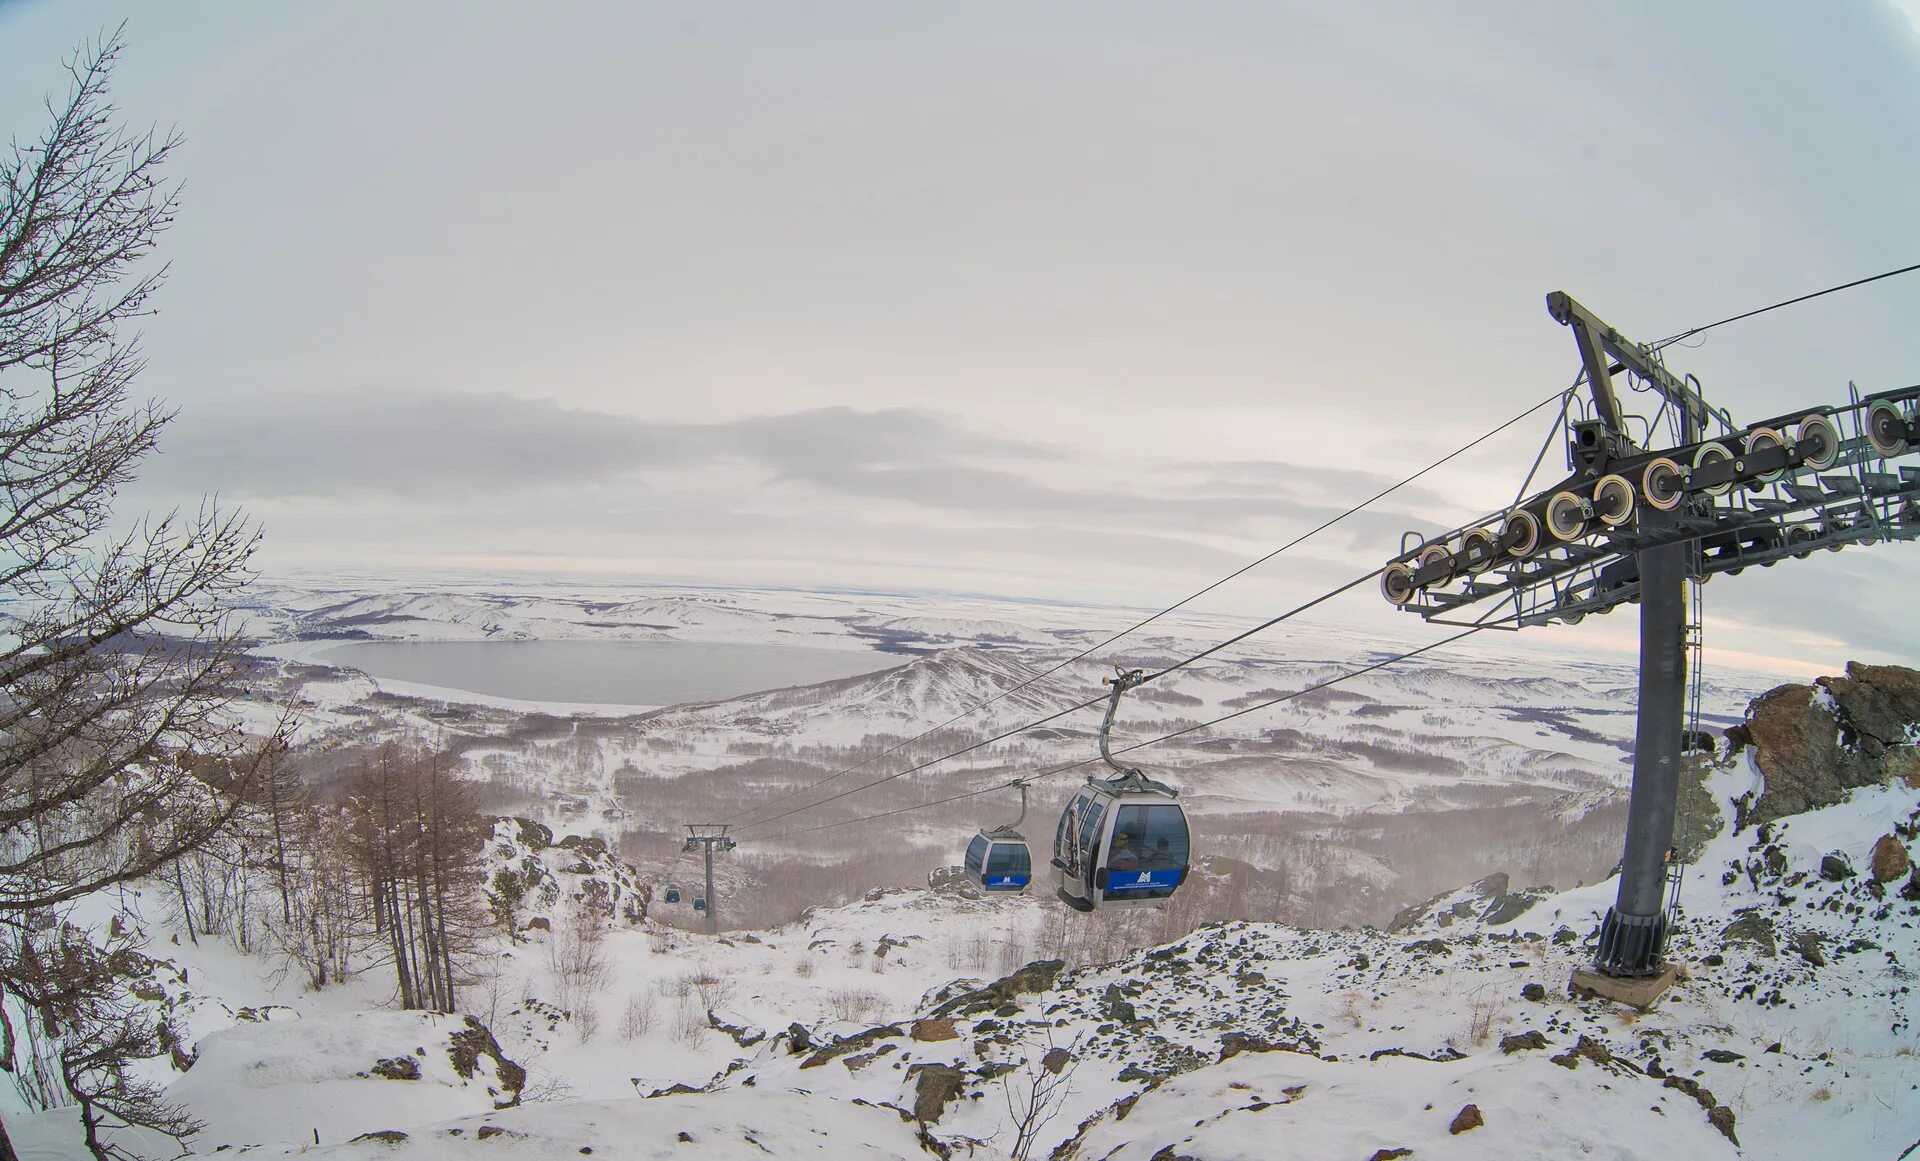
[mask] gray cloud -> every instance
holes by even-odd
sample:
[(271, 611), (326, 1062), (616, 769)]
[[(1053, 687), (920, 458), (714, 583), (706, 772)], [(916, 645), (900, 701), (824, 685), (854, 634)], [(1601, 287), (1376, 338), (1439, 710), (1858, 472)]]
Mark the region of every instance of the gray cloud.
[[(509, 497), (531, 492), (551, 506), (576, 500), (582, 489), (636, 484), (679, 491), (678, 475), (713, 468), (730, 482), (716, 493), (682, 498), (717, 512), (752, 503), (761, 488), (798, 500), (808, 493), (905, 504), (979, 519), (1065, 517), (1112, 526), (1223, 530), (1255, 519), (1303, 528), (1331, 517), (1360, 495), (1328, 503), (1305, 498), (1328, 487), (1324, 472), (1278, 464), (1237, 464), (1218, 482), (1195, 479), (1198, 465), (1182, 465), (1183, 484), (1163, 489), (1157, 470), (1131, 474), (1043, 442), (980, 433), (948, 417), (921, 410), (825, 408), (706, 424), (658, 422), (498, 394), (460, 395), (398, 391), (264, 407), (236, 407), (184, 415), (167, 434), (144, 482), (154, 492), (218, 492), (243, 501), (322, 501), (373, 506), (396, 502), (497, 507)], [(1124, 480), (1117, 487), (1060, 487), (1038, 477), (1064, 469)], [(1381, 486), (1373, 476), (1345, 472), (1371, 493)]]

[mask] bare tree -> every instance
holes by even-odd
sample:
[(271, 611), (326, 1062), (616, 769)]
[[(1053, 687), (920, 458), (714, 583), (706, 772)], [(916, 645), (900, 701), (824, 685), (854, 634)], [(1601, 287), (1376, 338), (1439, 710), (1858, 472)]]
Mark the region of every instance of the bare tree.
[(452, 1012), (463, 965), (490, 918), (481, 900), (486, 823), (473, 808), (470, 784), (456, 778), (448, 756), (389, 744), (381, 746), (354, 776), (348, 808), (351, 852), (362, 872), (372, 904), (374, 930), (383, 940), (395, 970), (400, 1006)]
[(1079, 1065), (1080, 1037), (1065, 1046), (1056, 1045), (1052, 1031), (1049, 1027), (1044, 1036), (1045, 1053), (1040, 1053), (1041, 1041), (1030, 1039), (1025, 1042), (1026, 1055), (1020, 1066), (1002, 1077), (1002, 1090), (1016, 1139), (1008, 1154), (1016, 1161), (1027, 1161), (1042, 1131), (1058, 1115), (1072, 1091), (1072, 1079)]
[[(145, 312), (166, 271), (150, 261), (154, 243), (175, 214), (176, 192), (161, 173), (178, 139), (125, 130), (107, 95), (109, 74), (122, 46), (118, 32), (70, 59), (71, 86), (64, 102), (49, 101), (45, 133), (0, 155), (0, 574), (0, 606), (9, 612), (0, 646), (0, 923), (19, 933), (0, 962), (0, 1017), (35, 1006), (46, 985), (26, 961), (34, 917), (102, 888), (153, 874), (224, 828), (263, 761), (283, 748), (278, 729), (265, 739), (246, 735), (233, 708), (245, 689), (246, 661), (225, 601), (248, 581), (258, 532), (241, 516), (207, 501), (193, 515), (165, 514), (114, 531), (114, 499), (152, 449), (171, 412), (129, 394), (143, 361), (124, 324)], [(64, 1083), (81, 1106), (95, 1156), (113, 1152), (93, 1131), (95, 1111), (135, 1107), (124, 1062), (154, 1045), (112, 1008), (110, 979), (84, 971), (62, 979), (60, 995), (70, 1014), (57, 1022)], [(13, 1154), (0, 1127), (0, 1159)]]

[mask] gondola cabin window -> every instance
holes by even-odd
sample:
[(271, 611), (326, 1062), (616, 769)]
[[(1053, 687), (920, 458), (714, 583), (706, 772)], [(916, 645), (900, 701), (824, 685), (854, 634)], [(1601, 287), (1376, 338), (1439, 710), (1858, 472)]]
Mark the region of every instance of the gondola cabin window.
[(983, 873), (989, 842), (985, 835), (976, 835), (967, 848), (964, 858), (964, 868), (969, 878), (979, 880)]
[(1025, 888), (1031, 877), (1031, 857), (1025, 842), (1015, 843), (995, 843), (986, 861), (984, 873), (986, 886), (997, 889)]
[(1078, 867), (1089, 868), (1095, 863), (1099, 846), (1102, 821), (1105, 813), (1105, 803), (1100, 799), (1089, 796), (1083, 800), (1080, 816), (1078, 842)]
[(1183, 811), (1177, 805), (1128, 803), (1117, 807), (1107, 863), (1108, 874), (1106, 893), (1119, 898), (1162, 898), (1170, 895), (1180, 882), (1190, 854), (1190, 835)]

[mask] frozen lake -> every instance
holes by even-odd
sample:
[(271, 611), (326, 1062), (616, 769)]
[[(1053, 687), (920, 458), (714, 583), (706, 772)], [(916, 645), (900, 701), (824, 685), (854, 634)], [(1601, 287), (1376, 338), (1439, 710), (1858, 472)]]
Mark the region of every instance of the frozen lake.
[(384, 681), (404, 682), (525, 701), (659, 706), (732, 697), (747, 693), (849, 677), (900, 665), (906, 659), (877, 652), (756, 644), (625, 640), (617, 641), (517, 641), (351, 642), (323, 649), (317, 656), (327, 664), (355, 668)]

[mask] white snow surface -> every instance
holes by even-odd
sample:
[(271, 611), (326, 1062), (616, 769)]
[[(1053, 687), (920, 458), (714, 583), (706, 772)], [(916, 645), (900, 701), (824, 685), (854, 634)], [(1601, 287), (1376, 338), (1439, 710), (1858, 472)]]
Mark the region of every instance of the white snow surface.
[[(463, 999), (530, 1075), (523, 1106), (495, 1111), (498, 1071), (458, 1078), (443, 1047), (458, 1018), (378, 1010), (380, 969), (371, 966), (355, 985), (314, 995), (272, 978), (268, 965), (214, 944), (157, 946), (170, 960), (151, 977), (174, 998), (170, 1017), (200, 1056), (169, 1090), (210, 1123), (199, 1151), (231, 1143), (341, 1157), (652, 1157), (923, 1157), (915, 1126), (901, 1117), (919, 1098), (920, 1065), (957, 1068), (964, 1082), (925, 1132), (961, 1157), (1004, 1158), (1012, 1145), (1007, 1103), (1051, 1046), (1071, 1048), (1070, 1092), (1033, 1153), (1081, 1159), (1359, 1157), (1403, 1147), (1415, 1158), (1893, 1157), (1920, 1136), (1920, 1078), (1910, 988), (1920, 949), (1920, 906), (1864, 879), (1823, 880), (1818, 862), (1832, 852), (1863, 868), (1874, 841), (1920, 822), (1920, 789), (1895, 784), (1857, 791), (1843, 804), (1713, 839), (1688, 877), (1670, 952), (1689, 974), (1645, 1014), (1566, 993), (1569, 971), (1584, 962), (1615, 885), (1513, 894), (1486, 882), (1432, 900), (1400, 931), (1319, 931), (1239, 921), (981, 999), (967, 994), (1015, 965), (996, 954), (1060, 920), (1056, 903), (1034, 895), (986, 900), (956, 890), (890, 889), (770, 931), (696, 937), (614, 910), (602, 935), (613, 978), (597, 996), (599, 1029), (583, 1038), (581, 1016), (551, 1006), (550, 932), (521, 928), (488, 952), (498, 984), (469, 986)], [(579, 845), (532, 853), (524, 830), (504, 824), (494, 835), (503, 862), (536, 857), (556, 889), (534, 891), (534, 916), (557, 916), (609, 862)], [(76, 1157), (68, 1114), (8, 1118), (30, 1156)], [(418, 1081), (360, 1075), (397, 1054), (420, 1059)], [(621, 1031), (622, 1006), (636, 996), (655, 1005), (646, 1027)], [(1708, 1106), (1731, 1112), (1739, 1147), (1706, 1119)], [(264, 1024), (235, 1017), (238, 1004), (278, 1003)], [(1766, 927), (1773, 946), (1728, 932), (1736, 920)], [(1537, 1032), (1545, 1047), (1503, 1050), (1503, 1037)], [(1485, 1123), (1456, 1134), (1450, 1128), (1468, 1103)], [(1739, 790), (1743, 772), (1727, 770), (1715, 788)], [(380, 1129), (406, 1138), (351, 1140)], [(795, 1052), (793, 1025), (812, 1043)], [(1766, 868), (1770, 846), (1787, 862)]]
[[(171, 1086), (168, 1093), (208, 1126), (194, 1143), (201, 1153), (230, 1145), (297, 1145), (311, 1142), (314, 1129), (321, 1129), (323, 1140), (337, 1140), (403, 1123), (452, 1118), (509, 1103), (517, 1094), (499, 1075), (494, 1059), (482, 1057), (474, 1074), (463, 1078), (455, 1068), (448, 1035), (466, 1030), (465, 1017), (413, 1011), (361, 1011), (336, 1015), (243, 1024), (200, 1038), (194, 1067)], [(418, 1073), (418, 1080), (391, 1080), (369, 1072), (382, 1061), (407, 1061)]]

